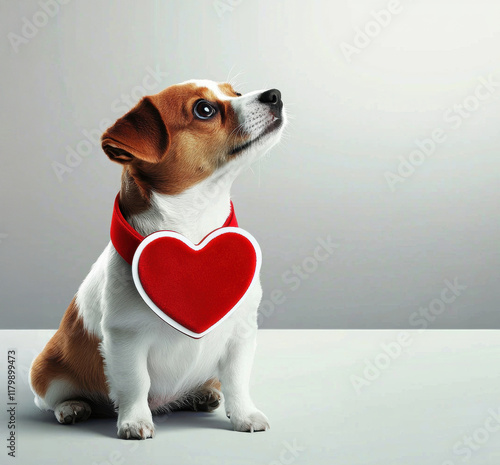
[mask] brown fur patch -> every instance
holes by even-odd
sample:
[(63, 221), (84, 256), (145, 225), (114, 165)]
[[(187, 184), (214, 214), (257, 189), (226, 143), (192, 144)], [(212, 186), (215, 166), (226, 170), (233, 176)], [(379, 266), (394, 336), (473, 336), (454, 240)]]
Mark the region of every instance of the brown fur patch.
[(154, 163), (162, 158), (168, 147), (168, 134), (161, 115), (157, 108), (152, 102), (149, 97), (145, 97), (137, 105), (121, 118), (116, 121), (114, 125), (107, 130), (102, 137), (102, 148), (111, 160), (124, 164), (129, 163), (135, 159), (141, 160), (150, 163)]
[(202, 388), (212, 388), (220, 391), (221, 389), (221, 383), (218, 378), (212, 378), (203, 384)]
[(242, 94), (238, 94), (234, 89), (231, 84), (227, 83), (221, 83), (217, 85), (223, 93), (231, 97), (236, 97)]
[[(122, 194), (125, 190), (134, 191), (130, 185), (132, 180), (137, 186), (134, 193), (139, 194), (142, 200), (138, 202), (133, 195), (128, 196), (130, 200), (123, 200), (121, 206), (130, 213), (137, 213), (147, 208), (151, 191), (171, 195), (178, 194), (211, 175), (216, 169), (228, 161), (231, 149), (243, 143), (247, 137), (236, 130), (239, 123), (230, 101), (217, 99), (213, 91), (205, 87), (200, 87), (193, 83), (172, 86), (155, 95), (147, 97), (148, 105), (144, 106), (144, 100), (107, 130), (102, 137), (103, 148), (113, 160), (126, 164), (123, 177), (127, 185), (122, 184)], [(194, 103), (203, 98), (218, 108), (217, 114), (209, 120), (199, 120), (193, 114)], [(219, 84), (220, 89), (228, 96), (237, 96), (230, 84)], [(167, 135), (161, 138), (161, 125), (156, 118), (157, 113), (161, 116)], [(134, 147), (127, 159), (126, 151), (130, 147)], [(134, 114), (132, 124), (129, 115)], [(152, 134), (150, 127), (156, 128)], [(109, 145), (117, 145), (120, 150)], [(141, 117), (147, 120), (141, 123)], [(150, 104), (158, 111), (153, 111)], [(144, 134), (140, 131), (144, 126)], [(169, 142), (165, 146), (165, 138)]]
[(107, 395), (108, 391), (103, 366), (103, 359), (98, 349), (99, 339), (95, 336), (88, 333), (84, 327), (82, 319), (78, 316), (78, 309), (74, 298), (65, 313), (58, 330), (46, 345), (44, 349), (34, 361), (31, 372), (31, 382), (34, 390), (41, 398), (45, 396), (51, 382), (56, 379), (62, 379), (69, 382), (76, 388), (80, 390)]
[(130, 216), (139, 214), (148, 209), (150, 205), (150, 191), (141, 189), (141, 188), (135, 181), (128, 166), (125, 166), (122, 173), (120, 195), (120, 208), (125, 218), (129, 219)]

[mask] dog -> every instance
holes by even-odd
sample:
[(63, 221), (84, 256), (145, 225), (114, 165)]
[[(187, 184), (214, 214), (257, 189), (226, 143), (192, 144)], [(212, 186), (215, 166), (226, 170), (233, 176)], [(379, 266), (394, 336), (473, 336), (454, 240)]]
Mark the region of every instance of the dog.
[[(153, 414), (180, 409), (212, 411), (224, 401), (226, 414), (235, 430), (246, 432), (263, 431), (269, 428), (268, 418), (253, 403), (249, 390), (249, 382), (256, 344), (258, 306), (262, 297), (260, 279), (255, 279), (237, 309), (219, 325), (200, 339), (193, 339), (164, 322), (147, 306), (134, 285), (131, 268), (110, 242), (92, 267), (63, 316), (60, 327), (31, 365), (29, 382), (38, 408), (53, 411), (59, 423), (70, 424), (82, 421), (106, 411), (107, 405), (117, 417), (117, 433), (120, 438), (146, 439), (154, 436)], [(224, 223), (231, 211), (230, 189), (235, 178), (279, 141), (286, 123), (286, 115), (280, 92), (276, 89), (239, 94), (229, 83), (218, 83), (207, 80), (193, 80), (168, 87), (157, 94), (145, 97), (104, 133), (101, 140), (103, 150), (111, 160), (123, 166), (119, 199), (120, 209), (128, 223), (144, 236), (164, 229), (178, 232), (195, 244)]]

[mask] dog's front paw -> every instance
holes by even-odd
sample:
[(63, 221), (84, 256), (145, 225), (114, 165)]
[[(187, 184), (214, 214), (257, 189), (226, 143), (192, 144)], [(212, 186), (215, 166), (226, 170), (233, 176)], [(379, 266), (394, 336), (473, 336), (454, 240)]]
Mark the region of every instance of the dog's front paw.
[(128, 421), (121, 422), (118, 428), (118, 437), (124, 439), (145, 439), (154, 437), (155, 431), (153, 423), (147, 420), (141, 421)]
[(245, 414), (237, 414), (228, 412), (227, 415), (230, 419), (232, 424), (235, 431), (247, 432), (251, 432), (264, 431), (270, 429), (269, 422), (267, 418), (262, 412), (258, 410), (254, 410)]

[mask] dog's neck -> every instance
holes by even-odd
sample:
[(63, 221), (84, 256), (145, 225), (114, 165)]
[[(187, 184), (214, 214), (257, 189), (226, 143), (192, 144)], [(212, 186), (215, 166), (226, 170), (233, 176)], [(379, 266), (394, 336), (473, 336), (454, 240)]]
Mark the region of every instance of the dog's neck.
[(181, 193), (176, 195), (167, 195), (153, 192), (149, 192), (147, 198), (131, 178), (122, 178), (122, 186), (120, 196), (120, 206), (128, 222), (142, 235), (147, 235), (159, 230), (173, 230), (183, 235), (195, 244), (200, 242), (207, 234), (222, 226), (230, 213), (230, 190), (234, 177), (221, 175), (204, 180)]

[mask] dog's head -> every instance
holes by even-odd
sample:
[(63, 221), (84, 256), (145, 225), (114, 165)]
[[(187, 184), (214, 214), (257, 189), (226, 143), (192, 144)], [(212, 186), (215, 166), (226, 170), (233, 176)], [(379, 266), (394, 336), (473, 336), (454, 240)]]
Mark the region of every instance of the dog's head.
[(278, 142), (285, 123), (285, 115), (280, 92), (275, 89), (252, 92), (241, 96), (229, 83), (218, 84), (212, 81), (204, 80), (187, 82), (169, 87), (158, 94), (145, 97), (131, 110), (117, 121), (102, 136), (102, 148), (111, 160), (126, 165), (129, 172), (141, 189), (167, 194), (177, 194), (226, 167), (238, 167), (250, 162)]

